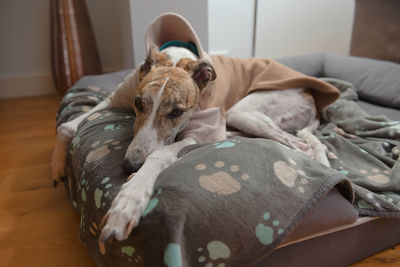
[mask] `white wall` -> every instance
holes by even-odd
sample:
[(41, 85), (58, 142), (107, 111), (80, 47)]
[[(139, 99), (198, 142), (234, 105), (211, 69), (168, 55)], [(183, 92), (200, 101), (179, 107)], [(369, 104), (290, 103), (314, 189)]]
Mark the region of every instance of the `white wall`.
[(86, 0), (86, 2), (91, 20), (103, 68), (103, 72), (110, 72), (128, 68), (133, 68), (134, 63), (133, 58), (131, 27), (131, 19), (129, 9), (129, 0)]
[(132, 21), (134, 56), (136, 66), (145, 59), (145, 45), (144, 43), (145, 33), (148, 26), (159, 14), (166, 12), (175, 12), (180, 14), (186, 18), (192, 25), (202, 43), (203, 49), (208, 50), (208, 35), (207, 7), (208, 1), (200, 0), (148, 0), (146, 1), (130, 0)]
[[(0, 0), (0, 98), (22, 96), (52, 94), (56, 92), (52, 81), (51, 70), (50, 27), (50, 0)], [(86, 0), (92, 22), (102, 62), (103, 71), (111, 71), (133, 67), (133, 58), (129, 11), (129, 0)]]
[(256, 40), (256, 57), (281, 57), (311, 53), (326, 52), (348, 55), (350, 50), (351, 34), (354, 10), (355, 5), (353, 0), (259, 0), (258, 4)]
[(209, 50), (210, 54), (220, 54), (235, 57), (240, 57), (244, 58), (251, 57), (252, 47), (254, 11), (254, 0), (208, 0), (208, 22), (209, 44)]
[(0, 97), (20, 96), (20, 95), (53, 93), (54, 92), (50, 74), (50, 9), (48, 0), (39, 0), (35, 1), (27, 0), (0, 0), (0, 34), (1, 38), (0, 45)]

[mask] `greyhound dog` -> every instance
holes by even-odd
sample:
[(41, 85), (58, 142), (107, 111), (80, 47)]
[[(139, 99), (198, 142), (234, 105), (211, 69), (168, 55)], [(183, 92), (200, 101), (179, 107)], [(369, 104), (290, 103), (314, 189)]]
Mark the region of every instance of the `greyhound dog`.
[[(52, 156), (52, 169), (53, 177), (57, 182), (66, 175), (65, 163), (68, 146), (75, 134), (80, 123), (91, 114), (101, 109), (111, 107), (133, 108), (136, 114), (134, 126), (134, 137), (126, 152), (124, 165), (131, 175), (121, 188), (103, 219), (101, 239), (104, 241), (113, 236), (118, 240), (127, 239), (134, 227), (138, 225), (141, 215), (147, 206), (153, 191), (153, 186), (160, 172), (175, 162), (179, 151), (184, 147), (193, 144), (224, 139), (227, 135), (226, 124), (247, 135), (268, 138), (300, 151), (324, 164), (329, 165), (325, 152), (325, 148), (311, 132), (319, 125), (317, 110), (313, 98), (307, 89), (267, 90), (258, 90), (250, 93), (227, 106), (227, 102), (232, 101), (230, 97), (211, 107), (206, 105), (215, 100), (211, 89), (216, 91), (220, 88), (212, 88), (217, 75), (212, 59), (204, 52), (196, 35), (188, 22), (177, 14), (168, 13), (161, 16), (152, 23), (146, 35), (146, 42), (148, 53), (146, 60), (126, 78), (108, 98), (86, 113), (73, 120), (58, 126), (56, 146)], [(171, 42), (173, 43), (161, 49), (161, 44)], [(176, 24), (181, 28), (177, 34)]]

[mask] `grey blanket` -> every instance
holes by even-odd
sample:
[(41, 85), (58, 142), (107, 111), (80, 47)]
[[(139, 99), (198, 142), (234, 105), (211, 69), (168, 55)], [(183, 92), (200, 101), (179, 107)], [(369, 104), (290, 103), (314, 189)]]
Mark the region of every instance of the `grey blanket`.
[(390, 121), (384, 116), (370, 116), (361, 109), (356, 102), (358, 98), (355, 88), (349, 83), (334, 79), (324, 79), (341, 90), (341, 98), (328, 107), (323, 114), (323, 119), (327, 122), (317, 134), (318, 138), (328, 147), (331, 167), (348, 177), (352, 183), (355, 194), (355, 200), (354, 205), (360, 215), (380, 216), (400, 218), (400, 161), (399, 157), (400, 137), (400, 121)]

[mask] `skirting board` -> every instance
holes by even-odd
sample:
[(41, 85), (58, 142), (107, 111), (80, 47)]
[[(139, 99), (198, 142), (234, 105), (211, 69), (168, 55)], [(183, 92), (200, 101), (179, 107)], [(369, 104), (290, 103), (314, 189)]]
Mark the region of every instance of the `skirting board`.
[(57, 92), (54, 86), (53, 81), (51, 75), (34, 75), (36, 76), (4, 77), (0, 77), (0, 98), (24, 97), (31, 96), (45, 95), (56, 94)]

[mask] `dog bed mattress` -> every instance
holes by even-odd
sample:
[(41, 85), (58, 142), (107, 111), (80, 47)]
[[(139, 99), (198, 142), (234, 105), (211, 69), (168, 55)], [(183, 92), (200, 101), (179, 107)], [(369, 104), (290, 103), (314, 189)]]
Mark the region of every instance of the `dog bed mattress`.
[[(104, 244), (99, 242), (100, 222), (118, 191), (127, 178), (122, 169), (122, 164), (126, 149), (133, 137), (134, 112), (117, 109), (107, 109), (96, 112), (82, 122), (70, 147), (67, 161), (68, 177), (65, 183), (73, 207), (81, 214), (80, 235), (95, 262), (103, 266), (169, 266), (244, 266), (271, 259), (281, 251), (294, 248), (300, 244), (322, 240), (333, 233), (304, 240), (308, 236), (343, 225), (354, 223), (358, 216), (378, 216), (390, 222), (397, 222), (400, 217), (400, 165), (399, 156), (400, 122), (388, 120), (385, 116), (369, 116), (356, 104), (360, 93), (358, 80), (321, 71), (322, 67), (316, 70), (324, 76), (334, 77), (326, 80), (341, 90), (341, 98), (327, 108), (322, 116), (324, 123), (315, 134), (329, 149), (328, 155), (332, 168), (327, 168), (297, 152), (270, 140), (238, 137), (220, 142), (192, 146), (181, 151), (179, 160), (161, 173), (154, 187), (154, 194), (137, 227), (129, 238), (122, 242), (112, 240)], [(97, 104), (110, 93), (129, 71), (83, 78), (68, 91), (61, 104), (57, 120), (58, 125), (79, 115)], [(353, 65), (363, 66), (365, 62), (346, 57), (316, 55), (302, 58), (283, 59), (282, 62), (294, 68), (308, 66), (323, 66), (328, 61), (352, 60)], [(320, 77), (310, 69), (301, 72)], [(378, 98), (377, 103), (394, 100)], [(361, 225), (372, 225), (379, 228), (373, 221)], [(392, 108), (394, 116), (400, 114), (398, 110)], [(365, 94), (370, 102), (375, 98)], [(295, 240), (303, 241), (284, 246)], [(339, 233), (360, 227), (354, 226)]]

